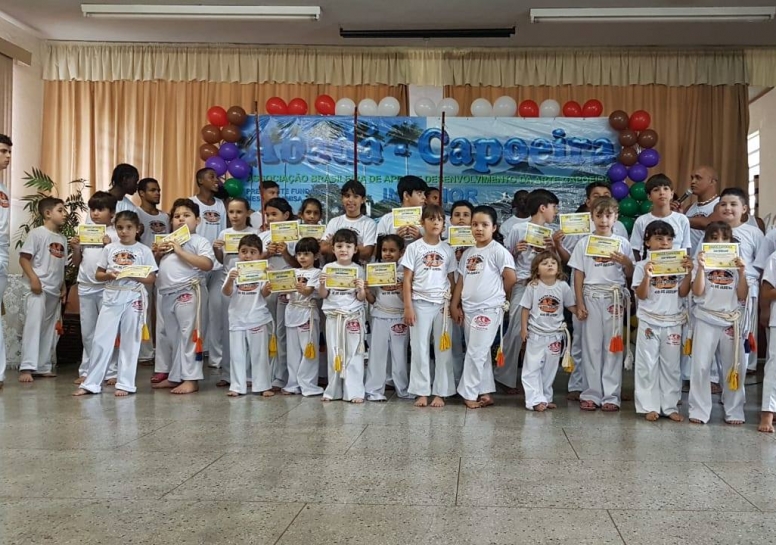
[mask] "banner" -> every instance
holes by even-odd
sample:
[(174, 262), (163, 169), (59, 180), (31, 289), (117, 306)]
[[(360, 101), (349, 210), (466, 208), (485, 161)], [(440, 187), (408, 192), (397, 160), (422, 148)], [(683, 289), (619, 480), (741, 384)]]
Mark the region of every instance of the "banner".
[[(441, 117), (360, 117), (355, 127), (353, 117), (333, 116), (259, 116), (260, 141), (263, 178), (280, 184), (280, 193), (296, 210), (306, 197), (315, 197), (324, 204), (326, 219), (341, 214), (340, 186), (356, 176), (354, 130), (358, 137), (357, 179), (367, 187), (367, 206), (370, 217), (377, 218), (401, 204), (396, 189), (398, 178), (408, 174), (420, 176), (433, 188), (439, 185), (440, 160), (444, 162), (443, 202), (447, 211), (455, 200), (469, 200), (473, 205), (488, 204), (496, 208), (502, 221), (511, 215), (511, 203), (515, 190), (545, 188), (559, 196), (561, 212), (573, 212), (585, 199), (584, 187), (592, 181), (606, 180), (606, 171), (617, 159), (620, 148), (616, 134), (610, 127), (607, 118), (578, 119), (572, 118), (446, 118), (444, 135), (441, 129)], [(259, 209), (258, 177), (255, 121), (252, 116), (244, 126), (240, 157), (253, 166), (253, 177), (246, 185), (246, 195), (254, 209)]]

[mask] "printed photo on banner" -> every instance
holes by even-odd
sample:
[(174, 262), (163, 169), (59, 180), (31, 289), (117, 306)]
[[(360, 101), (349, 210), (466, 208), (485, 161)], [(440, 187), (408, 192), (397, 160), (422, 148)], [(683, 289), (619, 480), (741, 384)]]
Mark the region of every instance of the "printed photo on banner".
[(367, 283), (369, 287), (394, 286), (397, 282), (397, 276), (396, 263), (371, 263), (366, 265), (366, 271)]
[(393, 227), (397, 229), (406, 226), (419, 226), (421, 223), (422, 211), (422, 207), (407, 207), (403, 208), (397, 208), (393, 209)]
[(296, 291), (296, 283), (297, 281), (295, 271), (292, 269), (285, 269), (283, 270), (271, 270), (267, 271), (267, 278), (270, 284), (271, 292), (276, 293), (292, 292)]
[(470, 226), (450, 226), (448, 230), (448, 243), (453, 247), (469, 247), (474, 246), (475, 243)]
[(739, 256), (739, 243), (702, 243), (702, 249), (704, 256), (706, 265), (705, 266), (706, 270), (717, 269), (737, 269), (736, 260)]
[(324, 235), (326, 227), (325, 225), (317, 225), (299, 224), (298, 230), (299, 238), (313, 238), (317, 240), (321, 240)]
[(358, 269), (351, 267), (331, 267), (326, 270), (327, 277), (325, 285), (327, 289), (355, 289), (355, 281), (358, 275)]
[(106, 225), (84, 224), (78, 225), (78, 234), (81, 245), (96, 245), (103, 246), (103, 240), (106, 233)]
[[(545, 240), (552, 237), (553, 231), (551, 228), (528, 222), (527, 227), (525, 241), (529, 245), (540, 248), (545, 248), (546, 244)], [(589, 231), (589, 224), (588, 226), (588, 233)]]
[(648, 259), (653, 263), (653, 276), (671, 276), (685, 274), (686, 272), (683, 264), (683, 260), (686, 256), (686, 250), (663, 250), (659, 251), (650, 251)]
[(606, 237), (594, 235), (589, 235), (585, 253), (586, 256), (604, 258), (609, 258), (614, 253), (620, 251), (620, 239), (613, 237)]
[(560, 229), (564, 234), (569, 235), (588, 234), (590, 231), (590, 213), (571, 213), (569, 214), (560, 214)]
[(268, 264), (267, 260), (259, 260), (255, 261), (240, 261), (236, 262), (236, 267), (238, 274), (236, 282), (238, 285), (255, 283), (267, 281), (267, 272)]
[(294, 242), (299, 240), (299, 221), (284, 221), (282, 222), (275, 222), (270, 224), (271, 240), (273, 243)]

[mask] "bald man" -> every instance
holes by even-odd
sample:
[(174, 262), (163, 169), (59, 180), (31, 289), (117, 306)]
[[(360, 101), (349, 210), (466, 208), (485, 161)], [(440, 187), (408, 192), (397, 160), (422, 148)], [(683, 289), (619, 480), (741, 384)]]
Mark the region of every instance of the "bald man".
[[(715, 210), (719, 200), (718, 176), (715, 169), (709, 166), (700, 166), (695, 169), (691, 176), (691, 190), (696, 199), (684, 212), (690, 222), (691, 232), (691, 255), (695, 255), (698, 245), (702, 241), (705, 230), (709, 223), (722, 220), (721, 216)], [(681, 205), (675, 200), (672, 205), (672, 209), (681, 211)]]

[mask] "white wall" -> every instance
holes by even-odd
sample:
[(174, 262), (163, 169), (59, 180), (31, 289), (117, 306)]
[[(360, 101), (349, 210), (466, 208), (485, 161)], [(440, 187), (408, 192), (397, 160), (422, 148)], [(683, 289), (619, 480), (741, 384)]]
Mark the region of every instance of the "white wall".
[(760, 130), (760, 158), (759, 211), (758, 215), (763, 219), (768, 230), (776, 225), (776, 90), (772, 90), (750, 104), (749, 108), (750, 116), (749, 135)]

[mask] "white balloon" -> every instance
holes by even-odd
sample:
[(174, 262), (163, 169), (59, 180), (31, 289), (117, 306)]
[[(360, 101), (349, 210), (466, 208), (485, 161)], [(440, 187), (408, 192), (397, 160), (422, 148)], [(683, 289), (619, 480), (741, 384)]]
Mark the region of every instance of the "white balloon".
[(416, 116), (423, 117), (431, 117), (436, 115), (436, 106), (430, 98), (424, 97), (417, 100), (414, 105), (414, 109)]
[(493, 115), (496, 117), (514, 117), (517, 111), (517, 104), (515, 100), (508, 96), (501, 96), (493, 103)]
[(335, 107), (335, 114), (345, 116), (353, 116), (355, 112), (356, 104), (352, 99), (348, 98), (341, 98), (336, 102)]
[(358, 105), (358, 110), (359, 116), (378, 116), (378, 106), (376, 102), (372, 99), (367, 98), (360, 101)]
[(384, 97), (378, 105), (378, 115), (381, 116), (393, 117), (398, 115), (400, 110), (400, 103), (396, 98), (392, 97)]
[(481, 98), (476, 98), (472, 103), (470, 108), (471, 112), (474, 117), (493, 117), (493, 108), (491, 104), (487, 99)]
[(552, 99), (547, 99), (540, 104), (540, 110), (539, 115), (540, 117), (551, 118), (559, 117), (561, 112), (561, 106), (556, 100)]
[(458, 102), (453, 98), (448, 97), (441, 100), (437, 106), (437, 115), (441, 116), (443, 112), (448, 117), (454, 117), (458, 116), (460, 108)]

